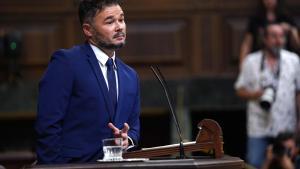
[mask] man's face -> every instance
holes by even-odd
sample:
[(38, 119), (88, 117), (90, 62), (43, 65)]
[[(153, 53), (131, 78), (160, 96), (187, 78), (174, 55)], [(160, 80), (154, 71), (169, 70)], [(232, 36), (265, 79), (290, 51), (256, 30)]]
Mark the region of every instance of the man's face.
[(125, 44), (126, 34), (126, 26), (124, 18), (124, 14), (123, 11), (119, 5), (112, 5), (107, 7), (106, 7), (96, 14), (96, 15), (93, 19), (92, 23), (90, 25), (90, 31), (91, 35), (90, 39), (92, 43), (98, 47), (100, 47), (108, 49), (116, 49), (120, 48)]
[(264, 42), (265, 42), (265, 45), (268, 50), (276, 48), (280, 48), (284, 46), (285, 42), (285, 34), (283, 28), (279, 25), (273, 24), (275, 25), (271, 25), (265, 30), (267, 31), (266, 34)]

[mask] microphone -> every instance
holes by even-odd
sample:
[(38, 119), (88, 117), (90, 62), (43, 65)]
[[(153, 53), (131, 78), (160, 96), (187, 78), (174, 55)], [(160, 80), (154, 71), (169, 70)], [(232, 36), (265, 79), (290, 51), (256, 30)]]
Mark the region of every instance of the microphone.
[(154, 66), (150, 66), (151, 69), (155, 76), (158, 80), (160, 83), (160, 84), (164, 90), (168, 103), (169, 108), (173, 117), (179, 138), (180, 143), (179, 144), (179, 153), (180, 153), (179, 157), (180, 159), (184, 159), (186, 157), (185, 155), (183, 143), (181, 128), (180, 127), (177, 116), (176, 115), (174, 109), (174, 105), (172, 101), (171, 100), (170, 96), (170, 92), (164, 77), (160, 70), (158, 66), (152, 67)]

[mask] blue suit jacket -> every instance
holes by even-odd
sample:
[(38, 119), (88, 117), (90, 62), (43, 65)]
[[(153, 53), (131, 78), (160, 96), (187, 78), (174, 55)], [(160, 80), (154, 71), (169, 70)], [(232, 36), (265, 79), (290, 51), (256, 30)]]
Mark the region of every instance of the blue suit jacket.
[[(89, 44), (86, 43), (69, 49), (56, 51), (53, 55), (46, 71), (40, 82), (39, 87), (38, 110), (36, 123), (37, 141), (36, 151), (39, 164), (56, 163), (86, 162), (95, 161), (103, 156), (102, 147), (102, 139), (106, 138), (113, 137), (112, 130), (108, 128), (108, 124), (112, 115), (112, 105), (108, 97), (108, 90), (101, 70), (95, 55)], [(139, 82), (137, 73), (131, 68), (116, 57), (117, 73), (118, 73), (119, 93), (117, 110), (112, 120), (115, 126), (121, 129), (126, 121), (130, 127), (128, 134), (135, 142), (138, 142), (140, 126), (139, 121), (140, 103)]]

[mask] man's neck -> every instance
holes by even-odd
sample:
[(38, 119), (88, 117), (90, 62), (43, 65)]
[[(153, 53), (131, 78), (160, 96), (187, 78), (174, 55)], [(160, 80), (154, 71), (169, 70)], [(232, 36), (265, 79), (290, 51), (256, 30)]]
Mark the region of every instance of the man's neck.
[(276, 60), (280, 59), (279, 58), (279, 56), (281, 52), (281, 48), (267, 48), (267, 47), (263, 50), (264, 52), (264, 56), (265, 54), (266, 58), (270, 58)]
[(109, 57), (111, 57), (109, 58), (113, 57), (115, 51), (113, 49), (109, 49), (98, 46), (97, 44), (92, 41), (89, 41), (89, 43), (90, 43), (98, 48), (102, 51)]
[(111, 50), (100, 47), (96, 46), (101, 50), (106, 54), (107, 54), (107, 56), (111, 58), (111, 56), (112, 58), (114, 54), (114, 50)]
[(272, 9), (268, 9), (266, 13), (267, 16), (267, 20), (270, 22), (274, 21), (276, 18), (275, 11)]
[(267, 50), (264, 51), (265, 55), (265, 59), (268, 66), (269, 66), (273, 69), (275, 66), (276, 64), (277, 66), (278, 61), (278, 57), (276, 56), (271, 52)]

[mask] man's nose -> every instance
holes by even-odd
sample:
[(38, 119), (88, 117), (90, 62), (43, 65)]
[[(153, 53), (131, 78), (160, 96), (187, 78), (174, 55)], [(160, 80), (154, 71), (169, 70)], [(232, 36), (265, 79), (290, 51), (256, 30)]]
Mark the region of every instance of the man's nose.
[(284, 46), (285, 41), (284, 40), (283, 38), (278, 38), (276, 42), (277, 46)]
[(116, 25), (116, 26), (115, 30), (118, 31), (122, 31), (124, 29), (124, 25), (123, 27), (124, 23), (117, 22)]

